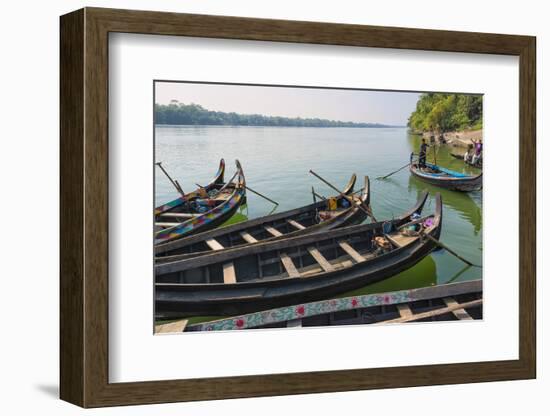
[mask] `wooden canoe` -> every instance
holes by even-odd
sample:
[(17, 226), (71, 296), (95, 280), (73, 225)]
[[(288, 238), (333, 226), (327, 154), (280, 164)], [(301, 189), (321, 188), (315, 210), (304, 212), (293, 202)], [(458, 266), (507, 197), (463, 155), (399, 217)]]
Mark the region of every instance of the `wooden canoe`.
[[(431, 252), (437, 244), (432, 240), (419, 235), (404, 235), (399, 228), (412, 222), (421, 211), (427, 197), (425, 193), (415, 207), (405, 215), (388, 221), (350, 226), (318, 234), (300, 236), (214, 252), (210, 254), (169, 263), (163, 263), (155, 265), (155, 290), (156, 318), (162, 318), (196, 315), (232, 315), (323, 299), (385, 279), (411, 267)], [(442, 197), (437, 193), (434, 214), (422, 220), (426, 227), (422, 233), (431, 235), (435, 240), (439, 238), (442, 222)], [(384, 243), (385, 251), (380, 248), (380, 243)]]
[(475, 280), (428, 287), (332, 299), (300, 304), (221, 319), (208, 322), (182, 326), (165, 327), (163, 332), (177, 332), (208, 331), (270, 328), (285, 328), (344, 325), (400, 323), (411, 322), (474, 320), (482, 319), (482, 280)]
[(233, 216), (246, 197), (246, 187), (244, 173), (241, 165), (237, 159), (236, 164), (237, 170), (233, 178), (227, 183), (222, 186), (216, 185), (203, 197), (198, 197), (190, 199), (178, 207), (158, 216), (155, 225), (155, 244), (165, 243), (169, 241), (174, 241), (193, 234), (211, 229), (223, 223)]
[(220, 161), (218, 170), (212, 181), (203, 187), (199, 188), (192, 192), (185, 194), (185, 196), (181, 196), (167, 203), (155, 208), (155, 218), (162, 214), (172, 211), (178, 211), (186, 202), (205, 194), (204, 191), (207, 193), (215, 189), (221, 188), (224, 184), (225, 162), (223, 158)]
[[(365, 177), (365, 184), (360, 196), (353, 193), (357, 175), (353, 174), (344, 190), (342, 195), (335, 197), (337, 209), (328, 212), (328, 200), (322, 200), (306, 206), (223, 227), (200, 233), (184, 239), (157, 245), (155, 251), (157, 262), (169, 262), (207, 253), (212, 251), (265, 241), (291, 237), (302, 234), (310, 234), (356, 224), (363, 222), (370, 211), (370, 183), (368, 177)], [(346, 197), (353, 199), (352, 205)]]
[(417, 162), (413, 162), (413, 154), (411, 154), (410, 171), (412, 175), (429, 184), (451, 190), (467, 192), (481, 189), (482, 185), (482, 173), (475, 176), (464, 174), (444, 168), (434, 164), (426, 163), (426, 168), (420, 168)]

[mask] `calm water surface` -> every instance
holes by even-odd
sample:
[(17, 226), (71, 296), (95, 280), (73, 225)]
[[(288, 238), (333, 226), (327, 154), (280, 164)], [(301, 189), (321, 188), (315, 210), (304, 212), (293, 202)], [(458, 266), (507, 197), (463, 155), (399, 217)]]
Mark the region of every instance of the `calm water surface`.
[[(399, 215), (412, 207), (423, 190), (428, 190), (431, 194), (423, 213), (434, 211), (433, 193), (441, 192), (444, 205), (443, 216), (442, 241), (475, 264), (482, 264), (482, 192), (460, 193), (431, 186), (415, 179), (406, 168), (385, 180), (380, 181), (375, 178), (389, 173), (406, 164), (412, 151), (418, 152), (420, 137), (408, 134), (407, 128), (322, 128), (187, 126), (157, 126), (155, 132), (156, 137), (155, 156), (187, 192), (210, 181), (216, 172), (220, 157), (226, 159), (226, 180), (235, 172), (234, 160), (239, 159), (243, 166), (247, 185), (280, 203), (277, 212), (312, 203), (311, 187), (314, 186), (317, 193), (327, 196), (335, 194), (330, 188), (308, 173), (310, 168), (340, 188), (344, 187), (353, 172), (358, 176), (356, 190), (362, 187), (364, 175), (371, 177), (371, 203), (375, 217), (379, 220)], [(441, 249), (433, 253), (412, 268), (389, 279), (353, 292), (359, 294), (420, 287), (481, 278), (482, 269), (473, 267), (465, 268), (462, 262)], [(274, 207), (271, 203), (249, 192), (247, 196), (248, 203), (233, 220), (251, 219), (271, 213)], [(447, 146), (438, 146), (436, 155), (438, 164), (462, 172), (477, 173), (477, 169), (465, 166), (463, 162), (451, 157)], [(158, 168), (156, 174), (156, 204), (159, 205), (178, 196), (170, 183)], [(433, 162), (433, 149), (429, 149), (428, 161)]]

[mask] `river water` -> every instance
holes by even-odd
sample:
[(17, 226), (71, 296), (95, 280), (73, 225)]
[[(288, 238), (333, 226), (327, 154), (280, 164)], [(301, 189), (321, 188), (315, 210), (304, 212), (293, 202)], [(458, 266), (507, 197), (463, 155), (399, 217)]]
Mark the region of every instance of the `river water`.
[[(441, 241), (475, 264), (482, 264), (482, 192), (461, 193), (430, 186), (411, 176), (407, 168), (384, 180), (374, 180), (406, 164), (412, 151), (418, 152), (420, 136), (409, 134), (407, 128), (313, 128), (267, 127), (191, 126), (155, 126), (155, 157), (181, 185), (185, 192), (196, 189), (196, 184), (207, 184), (216, 172), (220, 158), (226, 159), (226, 180), (235, 172), (234, 159), (240, 159), (248, 185), (279, 203), (277, 212), (312, 203), (311, 186), (319, 194), (329, 196), (335, 194), (332, 190), (309, 173), (311, 169), (342, 189), (353, 172), (358, 176), (356, 190), (362, 187), (364, 175), (371, 177), (371, 203), (375, 217), (380, 221), (401, 214), (413, 206), (421, 192), (426, 189), (431, 193), (423, 213), (434, 212), (433, 193), (441, 192), (444, 205)], [(482, 269), (469, 267), (444, 250), (434, 252), (412, 268), (386, 280), (353, 292), (363, 294), (420, 287), (481, 278)], [(247, 204), (231, 221), (250, 219), (269, 214), (273, 211), (273, 204), (248, 191)], [(439, 165), (461, 172), (477, 173), (477, 169), (466, 166), (462, 161), (451, 157), (448, 145), (437, 146), (436, 158)], [(160, 170), (156, 169), (156, 206), (178, 196), (170, 183)], [(427, 162), (433, 162), (434, 148), (428, 152)]]

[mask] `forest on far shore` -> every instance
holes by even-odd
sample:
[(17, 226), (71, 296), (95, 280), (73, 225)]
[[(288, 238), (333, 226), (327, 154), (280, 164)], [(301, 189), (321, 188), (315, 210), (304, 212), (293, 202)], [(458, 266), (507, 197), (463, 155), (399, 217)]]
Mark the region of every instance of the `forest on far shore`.
[(477, 130), (482, 128), (483, 113), (482, 112), (482, 95), (432, 93), (426, 93), (421, 95), (417, 103), (416, 108), (409, 118), (408, 123), (408, 127), (417, 132), (423, 132), (428, 131), (442, 133), (451, 131), (472, 130)]
[(240, 114), (232, 112), (231, 113), (216, 111), (210, 111), (197, 104), (185, 104), (174, 101), (167, 105), (159, 104), (155, 104), (155, 124), (160, 125), (192, 125), (263, 126), (300, 127), (351, 127), (362, 128), (385, 127), (394, 127), (376, 123), (360, 123), (339, 121), (315, 118), (293, 118), (273, 116), (268, 116), (257, 114)]

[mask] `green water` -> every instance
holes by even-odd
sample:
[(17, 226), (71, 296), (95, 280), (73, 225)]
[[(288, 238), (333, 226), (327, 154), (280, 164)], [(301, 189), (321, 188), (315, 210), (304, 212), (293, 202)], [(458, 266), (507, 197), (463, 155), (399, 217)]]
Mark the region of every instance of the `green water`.
[[(379, 181), (374, 178), (390, 173), (408, 162), (411, 151), (418, 151), (421, 137), (409, 134), (406, 128), (317, 128), (194, 126), (157, 126), (155, 132), (156, 161), (160, 161), (186, 192), (196, 189), (195, 183), (206, 184), (214, 176), (220, 157), (226, 160), (226, 180), (235, 172), (234, 160), (238, 158), (242, 163), (248, 186), (280, 203), (277, 212), (312, 203), (311, 187), (314, 186), (317, 193), (327, 196), (335, 193), (307, 171), (311, 169), (340, 188), (344, 187), (353, 172), (358, 176), (356, 189), (362, 187), (364, 175), (371, 177), (371, 205), (378, 221), (399, 215), (412, 207), (423, 190), (431, 192), (423, 213), (434, 211), (433, 193), (440, 192), (443, 198), (443, 224), (441, 240), (464, 257), (476, 264), (482, 264), (482, 192), (460, 193), (431, 186), (416, 179), (405, 169), (385, 180)], [(465, 266), (461, 261), (442, 250), (433, 253), (412, 268), (384, 281), (358, 290), (353, 294), (363, 294), (420, 287), (481, 278), (482, 269)], [(267, 215), (273, 211), (273, 205), (250, 191), (247, 195), (247, 204), (230, 222)], [(448, 145), (437, 146), (436, 158), (439, 165), (461, 172), (476, 173), (477, 169), (465, 165), (462, 161), (451, 157)], [(156, 201), (158, 205), (178, 196), (163, 173), (156, 169)], [(434, 151), (430, 148), (427, 160), (433, 162)]]

